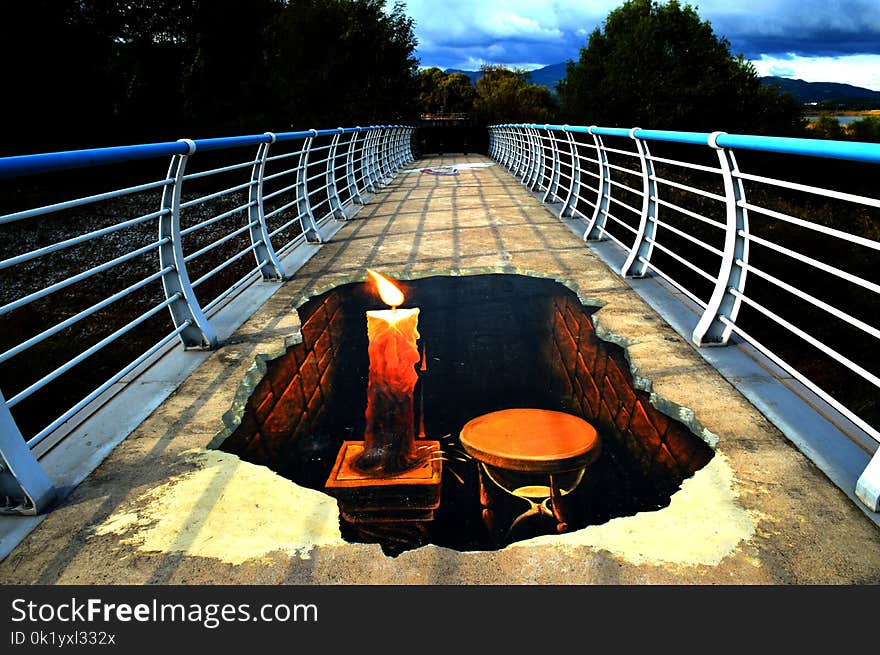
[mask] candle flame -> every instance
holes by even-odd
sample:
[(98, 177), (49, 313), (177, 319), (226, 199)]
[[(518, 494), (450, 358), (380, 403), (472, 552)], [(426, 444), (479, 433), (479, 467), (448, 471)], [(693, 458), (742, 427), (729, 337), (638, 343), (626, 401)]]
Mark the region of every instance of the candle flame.
[(371, 269), (367, 269), (368, 274), (372, 277), (376, 284), (380, 297), (384, 303), (395, 309), (404, 303), (404, 295), (401, 290), (397, 287), (391, 279)]

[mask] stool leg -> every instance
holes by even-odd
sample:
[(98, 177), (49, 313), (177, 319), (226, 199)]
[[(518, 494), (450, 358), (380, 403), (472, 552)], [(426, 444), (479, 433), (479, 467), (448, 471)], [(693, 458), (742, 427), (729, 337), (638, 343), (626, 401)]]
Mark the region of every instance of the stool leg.
[(488, 530), (491, 538), (497, 542), (498, 540), (498, 527), (495, 513), (492, 507), (492, 500), (488, 490), (488, 482), (487, 475), (482, 465), (478, 465), (479, 493), (482, 510), (482, 519)]
[(555, 477), (551, 473), (550, 477), (551, 503), (552, 512), (557, 521), (557, 532), (562, 533), (568, 529), (568, 519), (562, 492)]

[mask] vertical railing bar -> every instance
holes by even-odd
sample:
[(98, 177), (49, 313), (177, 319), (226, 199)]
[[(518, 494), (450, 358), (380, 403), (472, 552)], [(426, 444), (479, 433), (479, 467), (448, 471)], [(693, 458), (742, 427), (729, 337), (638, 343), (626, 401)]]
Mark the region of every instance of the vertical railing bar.
[(607, 157), (601, 137), (594, 132), (595, 126), (589, 126), (588, 133), (592, 136), (594, 147), (597, 152), (597, 159), (599, 171), (599, 179), (596, 202), (594, 206), (594, 211), (589, 221), (583, 237), (584, 241), (599, 241), (604, 239), (611, 191), (610, 174)]
[(505, 128), (506, 132), (506, 148), (507, 150), (505, 166), (509, 172), (513, 172), (513, 168), (517, 160), (516, 135), (515, 128), (509, 125)]
[(552, 165), (550, 179), (545, 194), (543, 198), (543, 202), (554, 202), (557, 198), (557, 194), (560, 182), (560, 165), (561, 167), (560, 155), (557, 142), (555, 135), (555, 130), (551, 130), (549, 125), (545, 125), (545, 130), (547, 131), (551, 146), (552, 158)]
[(267, 132), (270, 141), (259, 145), (256, 159), (253, 166), (249, 195), (248, 220), (250, 227), (249, 233), (254, 250), (254, 254), (263, 280), (281, 281), (285, 278), (284, 270), (277, 256), (270, 238), (265, 216), (264, 203), (264, 178), (267, 159), (270, 148), (277, 138), (273, 132)]
[(658, 216), (658, 206), (657, 202), (658, 194), (653, 165), (647, 143), (642, 139), (635, 136), (635, 131), (640, 128), (631, 128), (629, 137), (635, 141), (639, 158), (643, 187), (643, 201), (636, 235), (627, 258), (621, 269), (621, 275), (625, 277), (642, 277), (646, 274), (653, 250)]
[(523, 183), (528, 163), (529, 151), (526, 145), (526, 136), (524, 128), (520, 127), (516, 127), (515, 132), (517, 140), (517, 149), (518, 147), (517, 161), (515, 167), (515, 174), (522, 184)]
[(8, 407), (4, 396), (0, 391), (0, 514), (36, 515), (47, 510), (56, 497), (56, 491), (53, 484), (37, 461), (32, 451), (28, 446)]
[(367, 134), (364, 146), (364, 153), (362, 171), (363, 169), (363, 177), (366, 189), (373, 193), (377, 192), (376, 176), (374, 168), (374, 152), (376, 136), (377, 131), (375, 127), (371, 127)]
[(339, 142), (345, 129), (339, 126), (338, 133), (333, 135), (330, 148), (330, 152), (326, 166), (325, 173), (325, 183), (328, 201), (330, 215), (339, 220), (347, 220), (347, 215), (343, 207), (337, 184), (335, 167)]
[(580, 182), (581, 176), (580, 161), (577, 148), (577, 143), (572, 132), (571, 132), (566, 124), (563, 128), (567, 137), (571, 159), (571, 183), (560, 213), (560, 217), (564, 217), (569, 215), (573, 217), (576, 206), (577, 198), (580, 192)]
[(317, 135), (317, 130), (311, 129), (312, 135), (304, 140), (297, 169), (297, 210), (299, 215), (307, 220), (308, 224), (303, 226), (306, 242), (319, 245), (325, 241), (318, 227), (312, 210), (307, 181), (309, 153), (314, 139)]
[(356, 157), (357, 153), (357, 138), (360, 133), (359, 125), (357, 130), (353, 132), (349, 142), (346, 163), (346, 176), (348, 193), (352, 203), (356, 203), (362, 205), (364, 204), (364, 200), (358, 187), (356, 177), (355, 170), (357, 161)]
[(386, 186), (388, 178), (386, 157), (387, 155), (388, 133), (389, 131), (387, 126), (381, 126), (377, 140), (376, 159), (376, 163), (378, 175), (378, 183), (381, 189)]
[(743, 205), (746, 199), (742, 181), (737, 175), (739, 171), (732, 151), (718, 145), (717, 140), (725, 132), (714, 132), (708, 136), (708, 145), (716, 150), (722, 172), (726, 202), (726, 217), (725, 240), (722, 259), (716, 284), (706, 308), (692, 334), (692, 340), (697, 346), (712, 345), (726, 345), (732, 332), (732, 327), (721, 321), (720, 316), (725, 317), (734, 324), (742, 301), (737, 294), (731, 293), (731, 288), (743, 294), (745, 288), (749, 249), (749, 224), (747, 211)]
[(168, 306), (175, 328), (182, 328), (179, 336), (185, 348), (213, 349), (217, 346), (218, 340), (195, 295), (189, 276), (182, 248), (182, 238), (180, 232), (180, 210), (183, 179), (188, 158), (196, 151), (196, 144), (190, 139), (180, 139), (188, 148), (187, 154), (173, 155), (169, 168), (168, 178), (173, 180), (172, 184), (165, 186), (160, 208), (164, 213), (159, 220), (159, 269), (172, 268), (161, 277), (166, 299), (177, 298)]
[(532, 191), (538, 190), (541, 175), (543, 168), (543, 157), (541, 137), (537, 129), (533, 127), (526, 127), (530, 137), (530, 145), (532, 152), (532, 165), (525, 185)]

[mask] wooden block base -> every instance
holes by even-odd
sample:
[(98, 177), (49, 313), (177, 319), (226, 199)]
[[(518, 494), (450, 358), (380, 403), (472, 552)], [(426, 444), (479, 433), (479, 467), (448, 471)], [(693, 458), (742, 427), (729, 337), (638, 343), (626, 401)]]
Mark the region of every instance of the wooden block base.
[[(378, 475), (361, 471), (354, 467), (354, 462), (363, 450), (363, 441), (344, 441), (325, 487), (326, 492), (337, 499), (344, 519), (354, 523), (422, 522), (432, 520), (434, 511), (439, 507), (442, 471), (442, 463), (439, 459), (429, 460), (406, 471), (392, 475)], [(426, 454), (439, 453), (440, 445), (437, 441), (418, 440), (418, 444)]]

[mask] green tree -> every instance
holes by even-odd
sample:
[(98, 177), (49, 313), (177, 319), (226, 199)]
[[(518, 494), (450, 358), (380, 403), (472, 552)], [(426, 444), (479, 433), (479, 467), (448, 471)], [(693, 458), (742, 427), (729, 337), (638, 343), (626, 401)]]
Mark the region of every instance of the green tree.
[(848, 136), (855, 141), (880, 143), (880, 116), (864, 116), (863, 118), (852, 122), (848, 125), (846, 131)]
[(460, 73), (447, 73), (436, 67), (419, 70), (418, 77), (418, 84), (419, 88), (418, 101), (420, 113), (466, 113), (472, 110), (476, 91), (466, 74)]
[(411, 120), (416, 113), (416, 66), (413, 23), (399, 3), (388, 9), (385, 0), (28, 0), (0, 0), (0, 59), (3, 63), (4, 102), (0, 103), (0, 148), (7, 154), (145, 140), (162, 140), (181, 137)]
[(816, 119), (807, 124), (808, 135), (813, 138), (838, 140), (842, 140), (846, 138), (846, 133), (836, 117), (826, 113), (823, 113)]
[(528, 122), (547, 123), (555, 116), (556, 104), (549, 89), (543, 86), (530, 84), (528, 72), (517, 70), (512, 70), (496, 65), (486, 65), (481, 68), (482, 75), (477, 81), (477, 96), (474, 102), (474, 110), (480, 119), (488, 124), (508, 122)]
[(439, 113), (443, 104), (443, 99), (441, 93), (441, 87), (447, 75), (444, 71), (437, 67), (423, 69), (418, 72), (418, 84), (419, 88), (418, 97), (418, 101), (420, 113)]
[(440, 90), (441, 102), (441, 111), (449, 113), (466, 112), (470, 112), (473, 107), (473, 103), (476, 96), (476, 90), (471, 83), (467, 75), (458, 72), (447, 74), (445, 78), (442, 82)]
[(762, 87), (754, 67), (741, 56), (731, 55), (729, 41), (715, 34), (710, 23), (702, 20), (692, 6), (673, 0), (663, 3), (652, 0), (629, 0), (609, 14), (602, 27), (594, 30), (577, 63), (568, 61), (566, 78), (557, 85), (565, 121), (592, 124), (701, 131), (724, 130), (735, 132), (779, 133), (790, 132), (799, 126), (799, 107), (792, 97)]
[(265, 101), (271, 109), (271, 123), (282, 129), (356, 122), (360, 123), (402, 121), (412, 118), (416, 108), (416, 77), (417, 61), (413, 54), (416, 43), (412, 20), (405, 14), (404, 5), (396, 3), (390, 12), (385, 10), (385, 0), (300, 0), (286, 5), (268, 28), (264, 71), (268, 78), (271, 91)]
[(267, 130), (275, 108), (271, 104), (273, 82), (266, 55), (274, 47), (269, 28), (284, 10), (284, 3), (279, 0), (190, 0), (192, 21), (185, 35), (185, 59), (181, 68), (178, 85), (182, 92), (181, 113), (177, 124), (190, 134), (203, 133), (207, 129), (216, 134), (226, 134)]
[(0, 102), (0, 153), (17, 154), (49, 148), (77, 147), (85, 140), (94, 143), (106, 139), (104, 132), (112, 121), (114, 109), (109, 63), (113, 57), (113, 42), (99, 13), (90, 4), (71, 0), (0, 0), (0, 60), (3, 98)]

